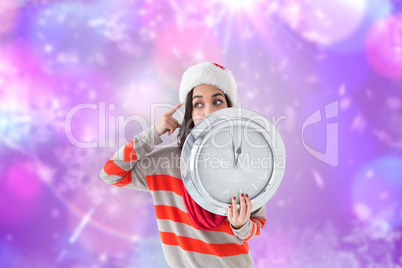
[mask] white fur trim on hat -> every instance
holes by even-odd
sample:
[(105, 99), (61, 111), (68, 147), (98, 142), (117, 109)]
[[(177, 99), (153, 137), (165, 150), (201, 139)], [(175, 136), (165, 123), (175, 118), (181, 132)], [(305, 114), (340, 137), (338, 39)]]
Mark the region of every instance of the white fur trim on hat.
[(223, 91), (231, 101), (234, 108), (237, 104), (237, 88), (236, 83), (232, 74), (229, 70), (217, 64), (209, 62), (203, 62), (190, 67), (183, 74), (180, 86), (179, 98), (181, 103), (185, 103), (188, 93), (195, 87), (202, 84), (206, 84), (213, 85)]

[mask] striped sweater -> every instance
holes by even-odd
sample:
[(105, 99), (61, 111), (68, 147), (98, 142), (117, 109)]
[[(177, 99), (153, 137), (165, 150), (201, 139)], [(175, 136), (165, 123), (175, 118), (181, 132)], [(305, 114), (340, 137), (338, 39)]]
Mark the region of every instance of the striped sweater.
[(215, 230), (205, 231), (198, 228), (192, 222), (184, 204), (182, 193), (182, 182), (180, 170), (180, 149), (176, 147), (165, 147), (152, 152), (153, 148), (163, 141), (153, 126), (134, 137), (132, 141), (118, 150), (111, 159), (107, 161), (100, 174), (101, 179), (109, 184), (117, 186), (136, 190), (149, 191), (152, 196), (163, 250), (167, 263), (172, 267), (252, 267), (253, 263), (249, 250), (248, 240), (259, 234), (265, 223), (265, 206), (252, 213), (251, 218), (241, 229), (234, 229), (228, 220)]

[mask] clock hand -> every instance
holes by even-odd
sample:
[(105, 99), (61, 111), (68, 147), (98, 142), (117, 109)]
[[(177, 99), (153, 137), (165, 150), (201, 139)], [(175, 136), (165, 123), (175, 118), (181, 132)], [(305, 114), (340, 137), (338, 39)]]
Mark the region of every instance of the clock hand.
[(235, 148), (235, 144), (234, 143), (232, 133), (231, 136), (232, 143), (233, 153), (233, 159), (234, 163), (236, 160), (236, 156), (234, 155), (236, 155)]
[(240, 145), (236, 152), (238, 154), (242, 153), (241, 152), (241, 146), (242, 142), (240, 142)]
[(235, 164), (235, 167), (237, 167), (237, 163), (239, 155), (242, 151), (241, 150), (241, 146), (242, 142), (241, 140), (239, 148), (236, 150), (237, 156)]

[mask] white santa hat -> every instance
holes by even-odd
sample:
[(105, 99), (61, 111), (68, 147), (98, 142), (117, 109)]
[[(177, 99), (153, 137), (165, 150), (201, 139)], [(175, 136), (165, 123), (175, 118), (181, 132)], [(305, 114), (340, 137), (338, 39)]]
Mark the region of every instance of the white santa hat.
[(233, 107), (235, 107), (237, 103), (237, 88), (236, 83), (232, 74), (229, 70), (218, 64), (209, 62), (203, 62), (190, 67), (183, 74), (180, 86), (180, 90), (179, 94), (180, 102), (184, 104), (187, 96), (190, 91), (195, 87), (202, 84), (206, 84), (213, 85), (220, 89), (225, 94), (231, 102)]

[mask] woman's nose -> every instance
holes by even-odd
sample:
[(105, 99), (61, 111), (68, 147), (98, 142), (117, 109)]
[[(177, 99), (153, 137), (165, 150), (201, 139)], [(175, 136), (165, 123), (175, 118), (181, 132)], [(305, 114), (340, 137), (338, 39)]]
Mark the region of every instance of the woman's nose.
[(205, 110), (205, 116), (209, 115), (210, 114), (213, 112), (214, 112), (214, 108), (211, 106), (207, 106)]

